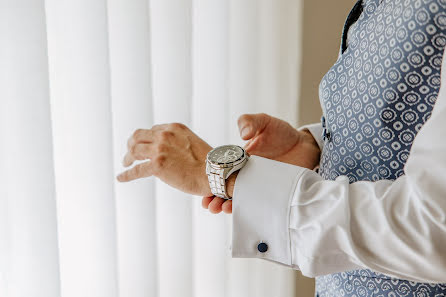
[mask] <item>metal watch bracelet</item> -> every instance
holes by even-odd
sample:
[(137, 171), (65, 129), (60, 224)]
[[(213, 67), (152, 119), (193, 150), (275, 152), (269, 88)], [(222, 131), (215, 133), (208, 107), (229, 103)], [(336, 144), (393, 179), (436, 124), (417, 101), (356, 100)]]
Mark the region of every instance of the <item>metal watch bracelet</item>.
[(212, 193), (216, 196), (228, 200), (232, 200), (232, 198), (228, 196), (226, 188), (226, 182), (224, 178), (223, 177), (223, 173), (224, 169), (216, 169), (211, 167), (209, 171), (208, 178)]

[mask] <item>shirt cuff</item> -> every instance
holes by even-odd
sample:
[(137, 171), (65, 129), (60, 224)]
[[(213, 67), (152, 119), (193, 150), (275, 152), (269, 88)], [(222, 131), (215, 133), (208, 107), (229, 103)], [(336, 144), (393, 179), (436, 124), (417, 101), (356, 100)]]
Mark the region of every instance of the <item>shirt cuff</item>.
[[(233, 220), (232, 233), (232, 258), (259, 258), (289, 266), (292, 266), (289, 220), (290, 216), (290, 205), (297, 182), (304, 171), (304, 168), (256, 156), (251, 156), (247, 163), (239, 172), (235, 182), (232, 203), (232, 216)], [(264, 243), (268, 246), (266, 252), (259, 251), (258, 247), (260, 243)]]
[(321, 151), (322, 151), (324, 144), (324, 142), (322, 138), (322, 134), (323, 130), (322, 125), (321, 123), (313, 123), (315, 124), (311, 124), (305, 125), (297, 129), (297, 130), (301, 131), (305, 129), (309, 130), (313, 137), (316, 141)]

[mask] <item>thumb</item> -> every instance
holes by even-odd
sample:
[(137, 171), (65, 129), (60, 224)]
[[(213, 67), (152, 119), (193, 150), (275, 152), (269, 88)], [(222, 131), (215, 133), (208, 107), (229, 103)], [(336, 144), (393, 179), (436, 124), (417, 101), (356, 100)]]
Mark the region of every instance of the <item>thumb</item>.
[(238, 121), (238, 125), (241, 138), (244, 140), (248, 140), (252, 138), (258, 131), (262, 131), (266, 126), (269, 116), (263, 113), (259, 113), (261, 114), (245, 114), (239, 117)]

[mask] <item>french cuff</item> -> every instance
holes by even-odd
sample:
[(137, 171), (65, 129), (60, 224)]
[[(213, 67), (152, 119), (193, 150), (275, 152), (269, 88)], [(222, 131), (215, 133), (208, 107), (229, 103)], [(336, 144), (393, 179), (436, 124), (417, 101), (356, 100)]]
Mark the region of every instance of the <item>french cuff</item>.
[(304, 168), (256, 156), (251, 156), (247, 163), (239, 172), (235, 182), (232, 203), (232, 258), (259, 258), (292, 267), (292, 260), (290, 236), (290, 205), (297, 182), (304, 171)]
[(305, 129), (309, 130), (313, 137), (316, 141), (321, 151), (322, 151), (324, 144), (324, 142), (322, 138), (322, 134), (323, 130), (322, 123), (313, 123), (315, 124), (310, 124), (299, 127), (297, 130), (301, 131)]

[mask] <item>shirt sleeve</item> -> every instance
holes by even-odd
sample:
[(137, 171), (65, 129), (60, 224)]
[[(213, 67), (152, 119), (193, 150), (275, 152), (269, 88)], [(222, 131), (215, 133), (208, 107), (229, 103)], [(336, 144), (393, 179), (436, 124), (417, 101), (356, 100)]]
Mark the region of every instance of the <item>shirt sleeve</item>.
[[(442, 86), (431, 116), (417, 134), (404, 169), (405, 174), (394, 181), (384, 180), (376, 182), (363, 181), (350, 184), (346, 176), (341, 176), (333, 181), (324, 180), (316, 173), (310, 170), (256, 156), (252, 156), (245, 167), (240, 170), (235, 185), (233, 197), (233, 224), (232, 257), (259, 258), (300, 270), (305, 275), (311, 277), (362, 268), (367, 268), (393, 277), (419, 282), (441, 283), (446, 282), (446, 136), (444, 130), (446, 126), (446, 63), (444, 58), (442, 70)], [(257, 247), (260, 242), (267, 243), (268, 251), (260, 252)]]

